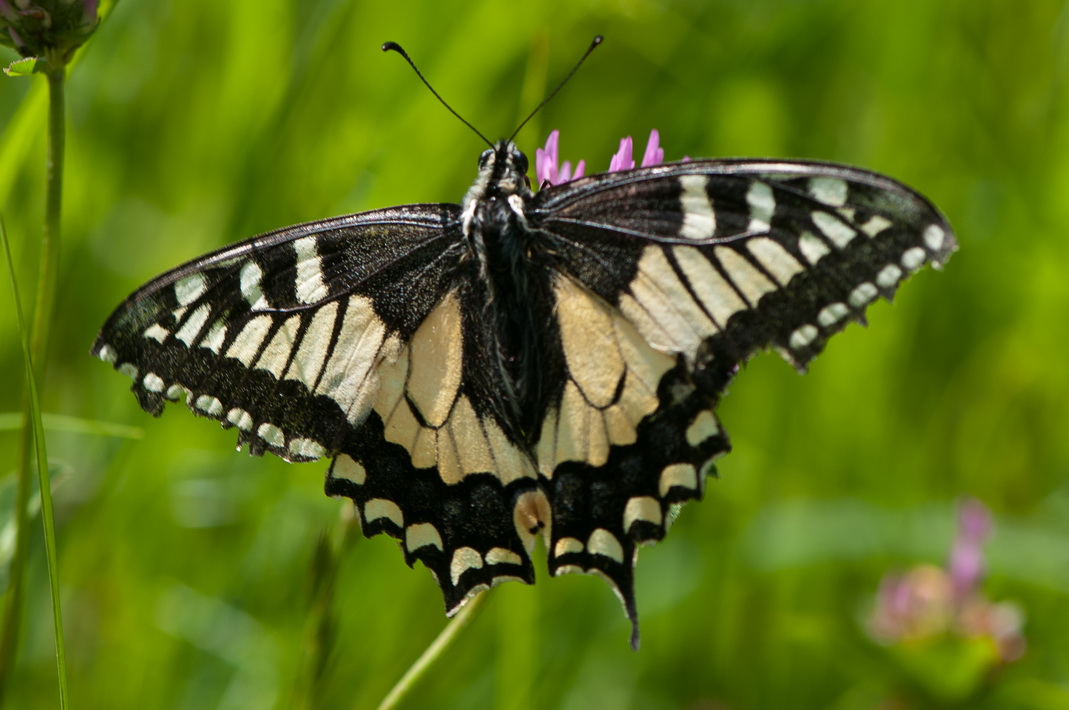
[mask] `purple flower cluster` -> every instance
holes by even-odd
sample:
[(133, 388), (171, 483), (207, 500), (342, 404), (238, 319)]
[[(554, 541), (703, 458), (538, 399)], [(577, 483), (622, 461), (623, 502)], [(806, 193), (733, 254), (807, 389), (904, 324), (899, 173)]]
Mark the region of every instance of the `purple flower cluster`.
[(966, 500), (959, 506), (958, 529), (946, 567), (919, 565), (903, 573), (889, 574), (881, 582), (874, 611), (869, 621), (870, 632), (877, 641), (889, 644), (947, 636), (967, 638), (986, 638), (992, 643), (1001, 662), (1010, 662), (1020, 657), (1026, 648), (1022, 632), (1023, 614), (1017, 606), (1009, 602), (994, 603), (984, 596), (980, 587), (984, 572), (982, 545), (992, 530), (991, 515), (978, 500)]
[[(571, 161), (559, 162), (558, 148), (559, 142), (559, 130), (554, 130), (549, 135), (545, 147), (536, 150), (536, 177), (539, 185), (557, 185), (583, 177), (585, 169), (585, 160), (580, 160), (572, 173)], [(633, 139), (629, 136), (620, 141), (619, 151), (613, 155), (608, 172), (614, 172), (633, 169), (636, 165), (633, 156)], [(664, 160), (664, 150), (659, 145), (659, 132), (655, 129), (651, 131), (640, 167), (648, 167), (662, 164)]]

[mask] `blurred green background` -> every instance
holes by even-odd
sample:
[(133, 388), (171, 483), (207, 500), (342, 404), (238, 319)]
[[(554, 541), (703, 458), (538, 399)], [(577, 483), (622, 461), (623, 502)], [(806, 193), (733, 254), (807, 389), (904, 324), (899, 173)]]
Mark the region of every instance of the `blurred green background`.
[[(405, 707), (834, 708), (1069, 708), (1069, 129), (1064, 88), (1069, 64), (1066, 4), (1047, 0), (860, 3), (851, 0), (463, 3), (320, 0), (124, 0), (104, 23), (69, 78), (64, 260), (43, 406), (47, 412), (137, 427), (140, 438), (86, 435), (59, 425), (49, 431), (71, 691), (77, 708), (372, 708), (445, 624), (439, 591), (425, 569), (408, 570), (390, 538), (364, 539), (344, 522), (345, 505), (321, 494), (326, 463), (295, 465), (233, 453), (235, 435), (178, 408), (156, 421), (138, 410), (125, 378), (86, 354), (97, 329), (120, 300), (149, 277), (211, 249), (289, 223), (406, 202), (459, 201), (473, 178), (481, 142), (440, 107), (398, 57), (378, 51), (383, 40), (402, 42), (443, 97), (491, 138), (504, 135), (557, 83), (597, 32), (607, 39), (566, 89), (517, 138), (528, 155), (559, 127), (562, 157), (602, 171), (621, 137), (660, 130), (667, 157), (749, 155), (822, 158), (878, 169), (917, 187), (942, 208), (958, 232), (962, 248), (941, 275), (927, 269), (904, 286), (895, 302), (870, 308), (870, 328), (850, 327), (802, 378), (773, 354), (758, 357), (741, 372), (719, 412), (735, 444), (702, 503), (686, 507), (663, 544), (643, 550), (636, 574), (644, 647), (632, 654), (619, 604), (597, 578), (575, 576), (497, 587), (473, 624), (411, 696)], [(950, 640), (941, 662), (924, 645), (882, 646), (869, 639), (865, 623), (884, 573), (945, 560), (953, 533), (956, 502), (967, 495), (983, 500), (996, 517), (984, 594), (1020, 605), (1028, 647), (1022, 659), (962, 683), (955, 675), (965, 644)], [(0, 80), (0, 197), (26, 302), (32, 302), (43, 208), (45, 81), (38, 78)], [(54, 707), (58, 696), (40, 520), (35, 517), (20, 661), (7, 698), (12, 708)], [(17, 412), (24, 381), (7, 283), (0, 302), (0, 412)], [(0, 435), (0, 522), (9, 521), (17, 437), (9, 416)]]

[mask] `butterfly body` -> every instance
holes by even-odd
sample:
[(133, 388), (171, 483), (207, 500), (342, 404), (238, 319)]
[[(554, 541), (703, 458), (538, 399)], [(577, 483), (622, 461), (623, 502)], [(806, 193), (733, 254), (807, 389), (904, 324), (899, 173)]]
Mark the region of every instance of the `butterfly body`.
[(485, 353), (494, 366), (498, 386), (488, 387), (487, 396), (494, 401), (493, 410), (510, 438), (530, 456), (546, 404), (544, 383), (559, 373), (546, 349), (553, 346), (553, 318), (549, 286), (552, 246), (546, 236), (533, 230), (526, 217), (526, 209), (533, 195), (527, 181), (528, 160), (510, 141), (501, 141), (481, 155), (478, 177), (462, 203), (461, 231), (467, 251), (463, 259), (477, 263), (477, 273), (458, 280), (476, 291), (466, 299), (469, 303), (484, 303), (482, 315), (465, 330), (471, 332), (483, 331), (484, 344), (472, 343), (470, 351)]
[(583, 571), (604, 577), (620, 597), (638, 635), (633, 573), (638, 547), (664, 537), (672, 506), (701, 496), (714, 459), (730, 448), (713, 410), (739, 365), (761, 349), (773, 348), (800, 369), (878, 296), (890, 298), (900, 281), (926, 263), (940, 264), (957, 248), (948, 224), (930, 203), (911, 189), (876, 173), (829, 163), (743, 159), (678, 163), (595, 175), (530, 191), (526, 157), (504, 140), (482, 154), (477, 179), (461, 204), (408, 205), (289, 227), (218, 251), (162, 275), (130, 296), (105, 323), (92, 352), (133, 378), (140, 405), (158, 416), (166, 400), (184, 400), (194, 412), (238, 429), (241, 444), (297, 462), (332, 457), (325, 490), (354, 500), (365, 535), (384, 532), (398, 538), (408, 564), (419, 560), (433, 572), (452, 614), (474, 593), (505, 580), (535, 581), (531, 554), (537, 537), (544, 540), (551, 575)]

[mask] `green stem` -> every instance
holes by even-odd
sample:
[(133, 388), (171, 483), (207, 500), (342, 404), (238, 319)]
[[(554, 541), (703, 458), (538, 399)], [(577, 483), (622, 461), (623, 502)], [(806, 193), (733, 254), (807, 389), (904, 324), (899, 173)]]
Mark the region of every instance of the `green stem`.
[[(36, 302), (30, 338), (29, 359), (33, 365), (35, 382), (29, 383), (23, 405), (23, 419), (18, 458), (18, 476), (15, 500), (15, 543), (9, 575), (9, 587), (3, 612), (3, 627), (0, 633), (0, 704), (12, 677), (18, 648), (23, 590), (23, 576), (28, 548), (28, 505), (32, 483), (35, 438), (31, 406), (31, 388), (40, 390), (46, 363), (48, 342), (58, 274), (65, 137), (65, 68), (57, 61), (58, 68), (46, 73), (49, 89), (49, 107), (45, 214)], [(60, 667), (61, 701), (65, 707), (65, 679), (61, 625), (56, 625), (57, 651)], [(42, 503), (47, 499), (49, 514), (51, 503), (48, 487), (48, 471), (40, 471)], [(54, 618), (59, 623), (59, 589), (52, 588)], [(55, 577), (54, 539), (49, 562), (51, 579)], [(50, 514), (46, 518), (46, 542), (50, 536), (47, 527), (51, 520)]]
[(31, 348), (39, 379), (43, 376), (55, 298), (60, 253), (62, 190), (65, 149), (65, 67), (47, 74), (50, 95), (46, 176), (46, 200), (41, 262), (39, 270), (40, 276), (32, 331)]
[(435, 661), (439, 659), (445, 651), (472, 619), (487, 593), (484, 591), (472, 598), (448, 624), (438, 636), (401, 678), (378, 707), (377, 710), (393, 710)]

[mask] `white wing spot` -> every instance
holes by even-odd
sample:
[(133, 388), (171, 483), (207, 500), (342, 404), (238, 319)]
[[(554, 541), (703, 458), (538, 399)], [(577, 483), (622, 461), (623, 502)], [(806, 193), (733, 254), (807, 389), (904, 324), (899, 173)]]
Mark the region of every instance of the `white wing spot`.
[(345, 479), (358, 485), (363, 485), (366, 480), (366, 468), (347, 454), (339, 454), (334, 460), (331, 470), (332, 475), (337, 478)]
[(269, 444), (276, 447), (282, 447), (285, 442), (285, 436), (281, 429), (272, 423), (266, 422), (259, 426), (257, 433), (259, 437)]
[(823, 234), (824, 234), (840, 249), (846, 246), (856, 235), (856, 231), (848, 225), (841, 219), (829, 213), (821, 211), (815, 211), (810, 215), (813, 221)]
[(826, 243), (817, 236), (808, 232), (804, 232), (799, 239), (799, 248), (810, 264), (816, 264), (821, 258), (830, 253), (830, 249)]
[(632, 524), (638, 521), (644, 521), (660, 526), (663, 522), (663, 517), (661, 505), (657, 499), (650, 496), (636, 496), (629, 499), (625, 507), (623, 519), (623, 531), (630, 531)]
[(838, 322), (849, 314), (849, 309), (843, 302), (835, 302), (824, 307), (818, 314), (817, 320), (820, 325), (826, 328), (831, 326)]
[(261, 284), (262, 270), (254, 261), (247, 261), (240, 271), (240, 289), (243, 296), (253, 311), (266, 309), (270, 307), (263, 293)]
[(522, 565), (522, 559), (516, 552), (500, 547), (494, 547), (486, 554), (485, 559), (486, 563), (491, 565), (498, 564), (509, 564)]
[(582, 567), (572, 564), (558, 566), (554, 573), (554, 576), (561, 576), (567, 574), (582, 574), (586, 572)]
[(139, 369), (131, 363), (123, 363), (116, 369), (120, 372), (126, 375), (132, 379), (137, 379), (139, 373)]
[(233, 408), (227, 414), (227, 421), (242, 431), (247, 432), (251, 431), (254, 421), (250, 413), (243, 409), (239, 408)]
[(294, 241), (293, 246), (296, 253), (296, 267), (297, 273), (295, 287), (296, 295), (299, 302), (307, 304), (319, 302), (327, 297), (328, 293), (322, 270), (322, 263), (317, 248), (317, 237), (309, 236)]
[(221, 401), (217, 398), (210, 395), (199, 395), (195, 401), (195, 407), (200, 410), (213, 416), (221, 417), (225, 411)]
[(172, 384), (166, 391), (165, 396), (172, 401), (178, 401), (183, 394), (187, 397), (191, 395), (191, 391), (186, 387), (180, 384)]
[(204, 294), (206, 290), (206, 281), (202, 273), (195, 273), (175, 281), (174, 287), (175, 295), (178, 302), (181, 306), (187, 306)]
[(153, 324), (146, 329), (143, 334), (146, 339), (152, 339), (162, 344), (170, 334), (170, 331), (158, 324)]
[(683, 191), (680, 200), (683, 216), (683, 224), (680, 231), (681, 236), (688, 239), (699, 240), (708, 239), (714, 235), (716, 227), (716, 221), (715, 212), (707, 191), (708, 176), (703, 175), (685, 175), (680, 178), (680, 183)]
[(789, 338), (789, 344), (792, 349), (801, 349), (807, 347), (816, 339), (819, 334), (819, 330), (812, 324), (805, 324), (793, 332)]
[(932, 251), (939, 251), (943, 246), (946, 234), (944, 230), (939, 225), (933, 224), (927, 227), (923, 235), (924, 242)]
[(775, 199), (771, 187), (766, 183), (754, 180), (751, 184), (746, 196), (746, 200), (750, 209), (750, 220), (746, 231), (753, 233), (764, 233), (770, 230), (772, 216), (775, 209)]
[(227, 328), (226, 324), (221, 319), (216, 321), (210, 326), (207, 334), (200, 343), (200, 347), (208, 349), (218, 355), (220, 351), (226, 336)]
[(810, 194), (819, 201), (832, 207), (842, 207), (846, 202), (848, 191), (847, 183), (840, 178), (826, 177), (815, 177), (810, 179), (809, 184)]
[(190, 346), (202, 330), (210, 315), (210, 307), (205, 303), (198, 307), (188, 318), (175, 334), (175, 338)]
[(719, 428), (715, 416), (708, 410), (703, 410), (697, 415), (692, 423), (687, 429), (685, 433), (686, 439), (690, 446), (697, 446), (709, 438), (719, 433)]
[(101, 360), (110, 364), (114, 364), (117, 360), (117, 353), (110, 345), (104, 344), (99, 351), (99, 357)]
[(880, 215), (874, 215), (863, 225), (861, 226), (861, 230), (870, 237), (874, 237), (892, 225), (892, 221)]
[(876, 278), (876, 282), (879, 287), (887, 289), (892, 288), (896, 285), (903, 274), (901, 269), (896, 264), (889, 264), (882, 269), (878, 274)]
[(442, 551), (443, 547), (443, 543), (439, 531), (430, 523), (417, 523), (407, 527), (405, 535), (405, 544), (406, 548), (409, 552), (413, 552), (424, 547), (432, 546)]
[(367, 501), (364, 507), (364, 514), (365, 518), (368, 523), (383, 518), (388, 519), (399, 528), (403, 528), (403, 516), (402, 512), (397, 504), (387, 499), (380, 498), (376, 498)]
[(661, 473), (659, 483), (659, 493), (662, 498), (666, 497), (673, 487), (682, 487), (693, 490), (698, 489), (698, 478), (697, 471), (694, 465), (685, 463), (677, 463), (666, 466)]
[(322, 458), (326, 453), (326, 449), (320, 444), (312, 439), (304, 438), (295, 438), (290, 441), (288, 448), (291, 455), (307, 458), (311, 458), (315, 459)]
[(902, 266), (909, 272), (916, 271), (925, 261), (927, 257), (926, 253), (922, 247), (912, 247), (903, 253), (901, 260)]
[(582, 553), (585, 549), (583, 542), (573, 537), (565, 537), (558, 540), (554, 547), (554, 556), (557, 557), (567, 554), (578, 553)]
[(609, 530), (602, 528), (597, 528), (591, 534), (587, 542), (588, 553), (602, 555), (621, 563), (624, 561), (622, 544)]
[(470, 547), (461, 547), (456, 550), (451, 561), (450, 570), (451, 578), (454, 586), (458, 584), (460, 577), (467, 571), (471, 569), (481, 569), (484, 565), (482, 557), (478, 551)]
[(850, 305), (856, 308), (864, 306), (874, 300), (878, 294), (878, 290), (875, 285), (870, 282), (863, 282), (854, 289), (849, 295), (847, 300)]
[(165, 382), (160, 376), (155, 373), (148, 373), (143, 380), (143, 384), (145, 389), (151, 392), (158, 393), (163, 392), (165, 388)]

